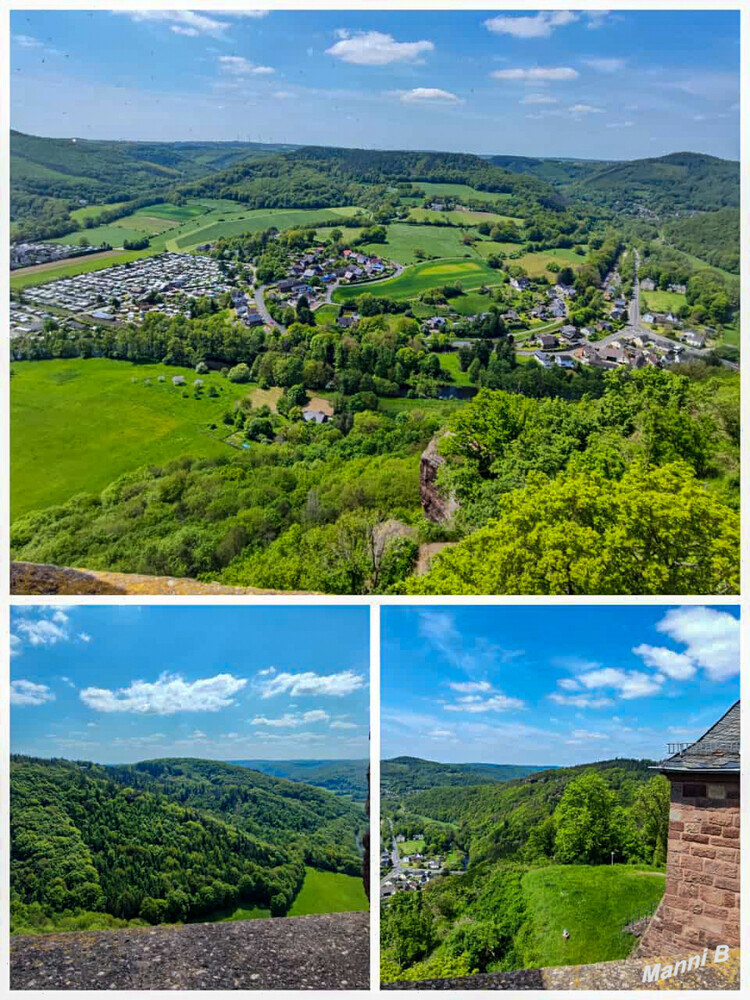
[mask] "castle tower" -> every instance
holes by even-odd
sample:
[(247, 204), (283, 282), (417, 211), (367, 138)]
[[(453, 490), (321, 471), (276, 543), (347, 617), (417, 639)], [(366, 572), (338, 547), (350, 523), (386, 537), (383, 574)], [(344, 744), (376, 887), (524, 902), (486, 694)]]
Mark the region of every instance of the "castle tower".
[(667, 856), (667, 878), (665, 894), (636, 951), (639, 956), (658, 956), (720, 945), (740, 946), (740, 704), (738, 700), (700, 739), (691, 744), (668, 744), (669, 756), (655, 768), (669, 779), (671, 786), (670, 817)]

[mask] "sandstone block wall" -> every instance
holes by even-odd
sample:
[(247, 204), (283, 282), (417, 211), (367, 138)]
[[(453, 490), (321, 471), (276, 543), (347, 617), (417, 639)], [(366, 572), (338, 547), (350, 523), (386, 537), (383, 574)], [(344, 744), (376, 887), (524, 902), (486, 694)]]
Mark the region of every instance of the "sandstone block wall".
[(667, 866), (666, 893), (636, 952), (643, 957), (688, 948), (696, 949), (724, 944), (735, 947), (740, 945), (740, 794), (738, 778), (680, 776), (681, 780), (672, 780)]

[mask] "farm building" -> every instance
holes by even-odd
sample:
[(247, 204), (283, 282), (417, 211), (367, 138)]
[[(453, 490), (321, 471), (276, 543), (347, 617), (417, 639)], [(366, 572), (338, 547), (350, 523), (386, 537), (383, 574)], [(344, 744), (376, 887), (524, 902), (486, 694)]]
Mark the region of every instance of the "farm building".
[(656, 767), (671, 783), (671, 798), (667, 852), (667, 880), (665, 894), (639, 945), (638, 955), (654, 956), (721, 945), (740, 946), (740, 704), (738, 700), (700, 739), (691, 744), (669, 744), (670, 755)]

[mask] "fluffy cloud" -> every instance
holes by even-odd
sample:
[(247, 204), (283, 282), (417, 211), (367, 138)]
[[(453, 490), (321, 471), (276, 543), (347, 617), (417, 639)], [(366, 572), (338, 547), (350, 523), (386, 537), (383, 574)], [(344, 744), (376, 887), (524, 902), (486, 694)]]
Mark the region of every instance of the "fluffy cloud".
[(555, 29), (576, 22), (580, 15), (570, 11), (541, 11), (534, 16), (526, 15), (501, 15), (488, 19), (483, 23), (492, 33), (505, 34), (522, 39), (530, 39), (550, 36)]
[(675, 680), (686, 680), (695, 675), (697, 668), (689, 656), (674, 651), (665, 647), (654, 647), (647, 644), (641, 644), (633, 649), (633, 653), (641, 657), (645, 665), (656, 669), (668, 677)]
[(21, 47), (26, 48), (37, 48), (44, 47), (44, 43), (33, 37), (21, 34), (12, 35), (12, 40)]
[(331, 729), (348, 730), (356, 729), (358, 728), (357, 724), (339, 720), (335, 720), (337, 721), (332, 722), (330, 727)]
[(456, 703), (444, 705), (446, 711), (466, 712), (474, 714), (488, 712), (500, 712), (523, 709), (525, 706), (522, 700), (502, 694), (498, 692), (486, 698), (475, 695), (467, 695), (458, 699)]
[(55, 696), (48, 686), (25, 680), (13, 680), (10, 685), (10, 704), (16, 706), (37, 706), (55, 700)]
[(425, 103), (429, 102), (444, 103), (460, 103), (460, 99), (455, 94), (439, 88), (432, 88), (418, 87), (400, 94), (401, 101), (408, 103)]
[[(216, 38), (223, 37), (231, 26), (231, 21), (219, 19), (222, 18), (261, 18), (268, 14), (268, 10), (224, 11), (200, 12), (185, 10), (173, 10), (152, 9), (148, 10), (116, 10), (110, 12), (116, 15), (125, 16), (135, 22), (161, 23), (177, 34), (189, 37), (204, 35)], [(217, 13), (220, 17), (212, 16)]]
[(450, 682), (449, 687), (455, 691), (464, 694), (469, 694), (477, 692), (488, 692), (492, 689), (490, 683), (486, 681), (479, 681), (477, 682), (469, 681), (467, 682)]
[(256, 75), (267, 75), (276, 72), (272, 67), (254, 64), (245, 58), (240, 56), (219, 56), (218, 60), (221, 70), (226, 73), (237, 76)]
[(11, 639), (13, 652), (19, 652), (22, 644), (26, 643), (32, 647), (45, 646), (53, 646), (60, 642), (70, 641), (72, 637), (68, 625), (70, 616), (60, 609), (55, 610), (50, 614), (48, 608), (40, 618), (32, 618), (24, 617), (15, 622), (16, 633)]
[(233, 696), (245, 687), (247, 680), (228, 674), (219, 674), (212, 677), (189, 681), (177, 674), (163, 672), (154, 683), (139, 680), (133, 681), (128, 687), (115, 690), (91, 687), (83, 689), (79, 696), (86, 706), (94, 710), (109, 713), (123, 712), (141, 714), (169, 715), (189, 711), (205, 711), (214, 712), (235, 704)]
[(277, 718), (268, 718), (264, 716), (257, 716), (251, 720), (252, 725), (260, 725), (281, 728), (297, 728), (302, 725), (317, 722), (323, 722), (329, 720), (329, 715), (325, 711), (319, 710), (313, 710), (303, 713), (286, 713), (282, 716)]
[(584, 694), (574, 695), (564, 695), (556, 692), (549, 695), (550, 700), (559, 705), (581, 708), (585, 708), (598, 709), (610, 706), (614, 703), (612, 699), (606, 696), (598, 697), (593, 697)]
[(584, 59), (583, 63), (587, 66), (601, 73), (615, 73), (625, 68), (626, 62), (625, 58), (606, 57), (601, 58), (594, 58)]
[(573, 115), (578, 115), (596, 113), (602, 113), (603, 109), (586, 104), (578, 104), (571, 106), (568, 110)]
[(517, 81), (535, 83), (554, 81), (568, 81), (578, 78), (578, 71), (571, 67), (537, 67), (504, 69), (492, 71), (489, 75), (494, 79), (505, 81)]
[(322, 675), (312, 671), (294, 673), (288, 672), (272, 673), (262, 672), (258, 676), (263, 676), (263, 680), (256, 683), (261, 697), (265, 699), (286, 693), (293, 697), (308, 695), (314, 695), (342, 697), (361, 689), (364, 685), (364, 677), (349, 670), (345, 670), (334, 674)]
[(722, 681), (739, 673), (740, 667), (740, 621), (727, 611), (696, 606), (671, 609), (657, 625), (657, 630), (667, 635), (673, 640), (686, 646), (685, 656), (703, 669), (712, 681)]
[(338, 41), (325, 52), (350, 64), (377, 66), (400, 62), (418, 62), (422, 54), (434, 50), (434, 45), (431, 41), (425, 40), (410, 42), (399, 42), (391, 35), (375, 31), (351, 33), (344, 29), (337, 31)]
[(653, 675), (633, 670), (628, 671), (617, 668), (605, 667), (579, 675), (577, 679), (582, 687), (589, 690), (603, 688), (615, 689), (622, 699), (627, 700), (658, 693), (665, 678), (658, 674)]
[(624, 120), (626, 121), (606, 123), (606, 128), (626, 128), (633, 127), (636, 123), (632, 120)]

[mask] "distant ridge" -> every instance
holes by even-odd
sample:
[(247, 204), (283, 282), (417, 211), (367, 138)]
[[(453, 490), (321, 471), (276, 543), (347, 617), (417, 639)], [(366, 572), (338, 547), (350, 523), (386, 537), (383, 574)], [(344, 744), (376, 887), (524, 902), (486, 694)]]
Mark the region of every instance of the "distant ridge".
[(442, 763), (409, 756), (402, 756), (381, 761), (381, 788), (386, 795), (400, 795), (443, 786), (468, 786), (503, 782), (526, 777), (539, 771), (550, 770), (550, 766), (493, 764), (485, 763)]

